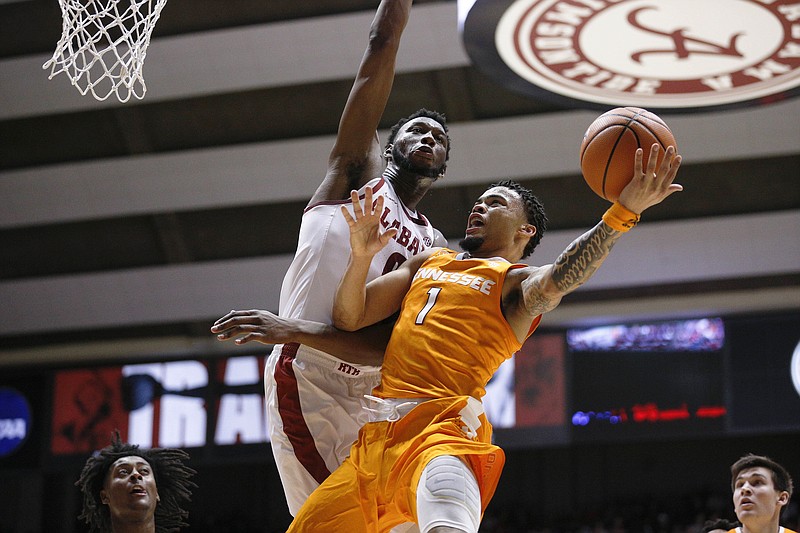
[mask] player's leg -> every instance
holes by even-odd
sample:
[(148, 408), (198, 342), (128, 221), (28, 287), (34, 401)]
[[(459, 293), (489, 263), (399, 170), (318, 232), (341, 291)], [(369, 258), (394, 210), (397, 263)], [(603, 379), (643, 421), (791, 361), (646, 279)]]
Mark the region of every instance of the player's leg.
[(424, 468), (417, 487), (416, 502), (416, 509), (419, 528), (422, 533), (477, 533), (480, 524), (481, 506), (480, 490), (472, 469), (459, 457), (444, 455), (432, 459)]
[(374, 475), (367, 479), (361, 477), (351, 461), (347, 460), (309, 497), (301, 508), (286, 533), (364, 533), (377, 530), (377, 509), (374, 502)]
[[(299, 407), (299, 394), (293, 377), (287, 376), (287, 372), (291, 373), (291, 361), (294, 356), (293, 349), (280, 346), (275, 347), (267, 362), (265, 370), (265, 399), (271, 447), (282, 484), (290, 513), (294, 517), (308, 497), (330, 473), (313, 444), (313, 438), (309, 432), (305, 432), (302, 413)], [(297, 408), (290, 407), (296, 401)], [(296, 444), (300, 454), (296, 453)]]
[(362, 399), (364, 394), (369, 394), (380, 380), (379, 371), (354, 373), (352, 367), (344, 366), (302, 345), (297, 351), (284, 349), (280, 354), (273, 352), (268, 361), (265, 373), (266, 403), (270, 424), (271, 443), (291, 514), (295, 515), (303, 503), (318, 485), (324, 481), (349, 455), (351, 446), (358, 437), (358, 431), (366, 420)]
[[(377, 369), (372, 372), (364, 372), (354, 375), (330, 366), (330, 360), (321, 361), (314, 360), (312, 354), (304, 353), (300, 361), (305, 364), (305, 370), (298, 377), (298, 385), (301, 394), (300, 398), (307, 425), (315, 441), (317, 449), (331, 471), (335, 470), (350, 454), (351, 448), (358, 438), (359, 431), (369, 418), (364, 408), (364, 395), (370, 394), (380, 381), (380, 373)], [(317, 366), (313, 374), (308, 371), (313, 365)]]

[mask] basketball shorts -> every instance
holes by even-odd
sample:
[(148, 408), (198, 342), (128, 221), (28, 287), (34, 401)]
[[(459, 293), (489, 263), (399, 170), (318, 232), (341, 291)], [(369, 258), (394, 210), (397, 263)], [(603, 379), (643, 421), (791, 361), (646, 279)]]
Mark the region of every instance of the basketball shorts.
[(265, 372), (266, 409), (269, 421), (271, 445), (286, 497), (290, 513), (294, 516), (311, 493), (349, 456), (351, 447), (356, 440), (361, 426), (366, 423), (368, 414), (364, 409), (364, 396), (370, 394), (380, 381), (380, 372), (378, 368), (349, 365), (311, 348), (294, 344), (276, 345), (266, 363)]

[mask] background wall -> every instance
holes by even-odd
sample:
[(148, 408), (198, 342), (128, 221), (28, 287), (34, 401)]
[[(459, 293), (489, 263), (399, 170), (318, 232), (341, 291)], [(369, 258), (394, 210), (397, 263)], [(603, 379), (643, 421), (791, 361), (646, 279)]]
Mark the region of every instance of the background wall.
[[(0, 0), (0, 321), (0, 380), (26, 389), (44, 425), (34, 424), (28, 448), (0, 464), (0, 531), (76, 531), (77, 495), (72, 485), (84, 457), (52, 461), (47, 452), (55, 370), (97, 365), (188, 359), (212, 360), (246, 353), (216, 341), (207, 333), (211, 322), (232, 308), (276, 309), (280, 281), (294, 251), (302, 209), (320, 181), (342, 109), (364, 47), (377, 0), (302, 2), (291, 0), (170, 0), (158, 21), (145, 66), (147, 97), (124, 104), (81, 97), (62, 74), (49, 81), (42, 65), (51, 55), (62, 29), (58, 4), (51, 0)], [(614, 322), (709, 316), (741, 317), (780, 316), (800, 311), (800, 100), (791, 99), (757, 107), (689, 114), (662, 114), (675, 133), (684, 161), (679, 180), (686, 190), (646, 213), (643, 223), (620, 243), (600, 273), (545, 318), (543, 330)], [(552, 228), (531, 261), (540, 264), (554, 260), (567, 243), (596, 222), (608, 205), (592, 194), (580, 176), (577, 151), (584, 131), (598, 112), (569, 108), (512, 93), (478, 71), (469, 62), (458, 36), (455, 0), (417, 0), (401, 48), (396, 81), (381, 127), (382, 139), (395, 120), (425, 105), (448, 115), (453, 146), (447, 177), (428, 195), (421, 208), (454, 244), (460, 238), (471, 202), (493, 181), (511, 177), (535, 189), (548, 210)], [(761, 429), (738, 435), (652, 441), (510, 446), (508, 467), (485, 526), (487, 530), (525, 531), (543, 529), (548, 523), (588, 524), (609, 510), (631, 506), (651, 513), (681, 501), (694, 508), (696, 494), (721, 494), (727, 505), (727, 464), (746, 451), (773, 453), (799, 476), (796, 429)], [(200, 450), (193, 454), (202, 468), (192, 530), (280, 531), (287, 519), (270, 454), (264, 443), (228, 458)], [(756, 393), (778, 413), (783, 402), (762, 389)], [(205, 511), (213, 511), (235, 525), (205, 524)], [(763, 346), (750, 343), (756, 374)], [(254, 479), (248, 490), (237, 490), (239, 479)], [(747, 389), (746, 380), (728, 386)]]

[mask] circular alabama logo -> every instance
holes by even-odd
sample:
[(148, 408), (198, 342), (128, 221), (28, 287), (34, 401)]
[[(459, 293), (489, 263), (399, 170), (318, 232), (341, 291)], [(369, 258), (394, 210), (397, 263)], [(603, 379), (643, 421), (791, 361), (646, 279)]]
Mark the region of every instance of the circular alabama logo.
[(711, 107), (766, 103), (793, 95), (800, 86), (800, 4), (789, 0), (671, 0), (667, 2), (650, 0), (460, 0), (461, 29), (466, 48), (476, 66), (513, 89), (535, 96), (549, 95), (563, 104), (581, 102), (590, 106), (631, 105), (654, 109), (691, 110)]
[(25, 397), (16, 390), (0, 386), (0, 457), (4, 457), (12, 454), (24, 443), (29, 433), (31, 421), (31, 409)]

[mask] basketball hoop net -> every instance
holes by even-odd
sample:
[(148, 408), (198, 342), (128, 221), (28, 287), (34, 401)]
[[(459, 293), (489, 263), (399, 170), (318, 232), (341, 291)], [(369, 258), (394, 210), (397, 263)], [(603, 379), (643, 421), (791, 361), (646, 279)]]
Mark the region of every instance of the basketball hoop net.
[(152, 31), (167, 0), (59, 0), (63, 18), (62, 34), (52, 58), (43, 65), (43, 69), (50, 69), (49, 80), (63, 71), (83, 96), (90, 92), (98, 101), (103, 101), (113, 94), (123, 103), (128, 101), (133, 94), (138, 100), (144, 97), (146, 90), (142, 70)]

